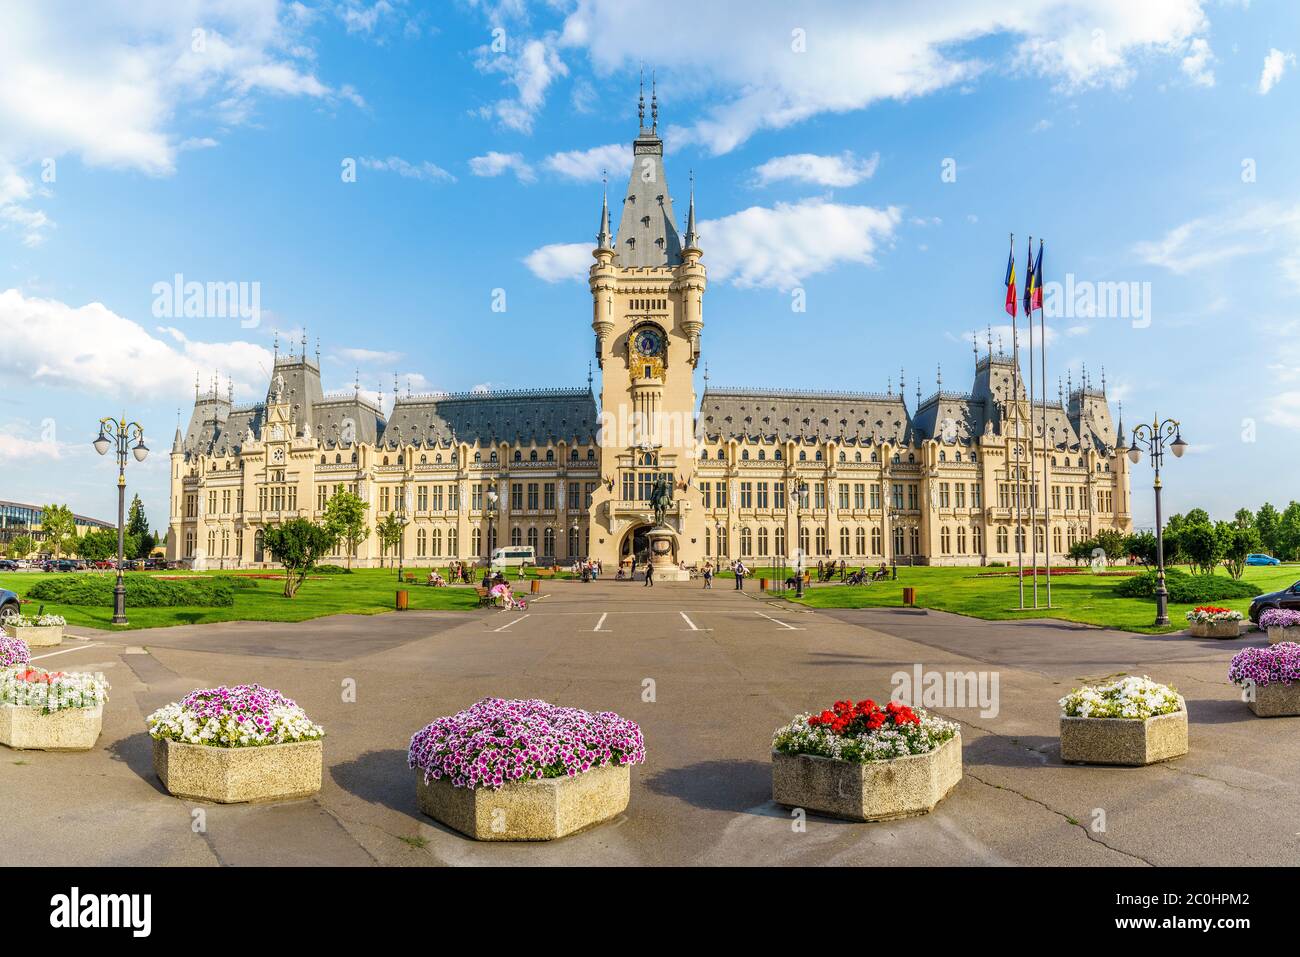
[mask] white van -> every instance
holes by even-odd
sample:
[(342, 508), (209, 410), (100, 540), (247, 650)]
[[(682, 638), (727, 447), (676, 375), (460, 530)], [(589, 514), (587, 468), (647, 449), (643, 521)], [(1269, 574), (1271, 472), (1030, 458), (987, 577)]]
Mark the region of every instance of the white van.
[(490, 561), (492, 569), (535, 566), (535, 549), (530, 546), (499, 547), (492, 552)]

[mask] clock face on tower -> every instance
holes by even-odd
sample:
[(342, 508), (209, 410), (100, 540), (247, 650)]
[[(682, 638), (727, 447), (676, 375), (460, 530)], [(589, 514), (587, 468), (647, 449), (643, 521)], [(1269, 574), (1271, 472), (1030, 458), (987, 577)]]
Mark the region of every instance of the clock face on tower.
[(663, 346), (662, 337), (657, 330), (649, 328), (643, 328), (636, 333), (635, 344), (638, 354), (647, 357), (657, 357), (661, 355)]

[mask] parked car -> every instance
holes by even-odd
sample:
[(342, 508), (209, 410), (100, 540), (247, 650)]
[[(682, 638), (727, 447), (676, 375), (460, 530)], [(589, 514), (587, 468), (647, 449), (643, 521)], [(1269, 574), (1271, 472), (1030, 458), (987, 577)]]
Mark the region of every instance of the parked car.
[(1271, 556), (1260, 553), (1252, 553), (1247, 555), (1246, 560), (1246, 564), (1252, 566), (1275, 566), (1281, 564), (1280, 560)]
[(77, 563), (69, 559), (59, 559), (47, 561), (44, 567), (44, 571), (51, 572), (71, 572), (77, 570)]
[(1300, 581), (1286, 589), (1260, 595), (1253, 599), (1249, 611), (1249, 619), (1254, 623), (1258, 624), (1260, 614), (1264, 611), (1271, 609), (1284, 609), (1300, 611)]
[(21, 613), (19, 598), (16, 593), (8, 590), (0, 589), (0, 619), (18, 615)]
[(8, 559), (0, 559), (0, 570), (4, 570), (9, 571), (18, 570), (19, 566), (18, 562)]

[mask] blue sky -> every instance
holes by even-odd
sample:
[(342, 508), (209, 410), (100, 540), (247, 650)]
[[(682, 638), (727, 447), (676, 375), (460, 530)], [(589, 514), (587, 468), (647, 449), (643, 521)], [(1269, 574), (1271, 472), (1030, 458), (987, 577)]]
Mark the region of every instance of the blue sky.
[[(670, 185), (682, 218), (692, 169), (709, 275), (704, 346), (713, 384), (882, 390), (905, 369), (908, 391), (968, 387), (974, 362), (968, 335), (992, 325), (1010, 345), (1000, 286), (1011, 231), (1022, 271), (1027, 234), (1045, 237), (1048, 282), (1137, 283), (1143, 314), (1050, 317), (1049, 379), (1102, 375), (1128, 426), (1155, 413), (1181, 418), (1194, 453), (1169, 468), (1165, 487), (1171, 512), (1201, 506), (1217, 515), (1296, 495), (1288, 476), (1300, 465), (1300, 203), (1295, 174), (1300, 14), (1292, 4), (1183, 0), (906, 3), (404, 3), (400, 1), (168, 3), (7, 5), (0, 43), (0, 499), (68, 502), (78, 511), (109, 518), (115, 508), (112, 466), (89, 449), (97, 417), (122, 411), (144, 423), (157, 455), (127, 476), (158, 527), (166, 520), (166, 456), (179, 407), (188, 416), (195, 374), (233, 379), (237, 403), (261, 398), (275, 329), (284, 343), (320, 339), (326, 389), (391, 390), (394, 374), (417, 391), (584, 384), (591, 350), (590, 299), (582, 280), (597, 225), (603, 167), (619, 196), (635, 123), (639, 65), (655, 70)], [(189, 281), (257, 284), (261, 313), (254, 329), (231, 318), (156, 315), (154, 286), (179, 274)], [(1135, 473), (1136, 522), (1152, 521), (1147, 465)]]

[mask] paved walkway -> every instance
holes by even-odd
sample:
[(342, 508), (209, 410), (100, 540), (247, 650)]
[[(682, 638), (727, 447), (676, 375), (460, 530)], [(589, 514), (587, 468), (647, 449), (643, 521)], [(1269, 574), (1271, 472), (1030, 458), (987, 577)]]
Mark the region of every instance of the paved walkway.
[[(1294, 864), (1300, 861), (1300, 719), (1254, 719), (1224, 677), (1231, 653), (1263, 636), (1228, 642), (1138, 636), (1052, 622), (989, 623), (938, 613), (900, 610), (808, 611), (733, 591), (728, 580), (707, 593), (696, 583), (555, 583), (524, 612), (413, 612), (290, 623), (230, 623), (108, 634), (80, 630), (42, 665), (105, 672), (113, 686), (100, 745), (87, 754), (0, 751), (0, 844), (8, 864), (763, 864)], [(594, 710), (613, 709), (642, 723), (649, 761), (633, 770), (632, 806), (612, 824), (545, 845), (485, 845), (465, 839), (418, 814), (404, 752), (411, 732), (486, 695), (537, 697)], [(769, 735), (794, 714), (845, 697), (887, 698), (893, 673), (922, 669), (996, 672), (1000, 711), (983, 718), (975, 708), (938, 708), (963, 724), (965, 775), (957, 789), (928, 817), (868, 826), (810, 817), (803, 832), (770, 799)], [(144, 715), (196, 687), (248, 681), (280, 688), (326, 727), (324, 789), (313, 799), (276, 805), (221, 807), (182, 802), (164, 793), (153, 775)], [(1191, 754), (1173, 763), (1144, 769), (1082, 768), (1060, 764), (1056, 700), (1078, 682), (1121, 672), (1145, 673), (1182, 689), (1191, 713)], [(344, 702), (343, 688), (355, 683), (356, 703)]]

